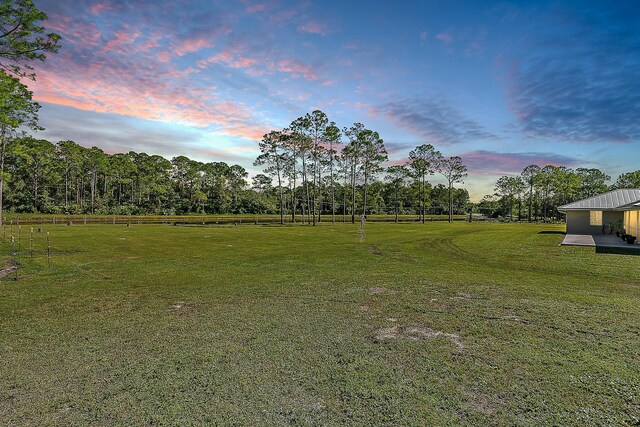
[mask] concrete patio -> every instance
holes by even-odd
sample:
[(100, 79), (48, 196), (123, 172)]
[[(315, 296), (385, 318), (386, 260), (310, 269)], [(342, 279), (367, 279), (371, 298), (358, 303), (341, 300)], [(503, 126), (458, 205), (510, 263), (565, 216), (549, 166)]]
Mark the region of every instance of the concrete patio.
[(593, 235), (566, 234), (561, 244), (561, 245), (578, 246), (590, 246), (598, 248), (620, 248), (632, 250), (640, 250), (640, 245), (636, 242), (635, 244), (631, 245), (623, 241), (614, 235), (604, 235), (606, 234)]

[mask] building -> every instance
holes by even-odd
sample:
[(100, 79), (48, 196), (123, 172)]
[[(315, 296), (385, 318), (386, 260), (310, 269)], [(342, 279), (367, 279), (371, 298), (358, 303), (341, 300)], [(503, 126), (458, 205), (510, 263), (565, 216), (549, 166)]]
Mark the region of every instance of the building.
[(566, 215), (566, 234), (592, 235), (604, 233), (611, 223), (621, 223), (626, 233), (639, 237), (640, 219), (640, 189), (617, 189), (604, 194), (567, 204), (557, 208)]

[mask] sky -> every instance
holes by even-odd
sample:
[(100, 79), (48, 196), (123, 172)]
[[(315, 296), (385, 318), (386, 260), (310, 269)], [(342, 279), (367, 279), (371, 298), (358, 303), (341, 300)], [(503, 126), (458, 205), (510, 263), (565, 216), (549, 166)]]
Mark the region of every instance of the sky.
[(261, 172), (251, 165), (258, 154), (258, 142), (266, 131), (285, 128), (294, 119), (319, 108), (342, 129), (358, 122), (378, 132), (385, 141), (391, 164), (402, 164), (414, 146), (430, 143), (447, 156), (460, 155), (470, 171), (463, 185), (475, 201), (492, 192), (497, 177), (516, 174), (529, 164), (600, 168), (614, 179), (621, 173), (640, 169), (640, 17), (635, 2), (543, 2), (437, 1), (225, 0), (35, 0), (36, 6), (49, 15), (45, 27), (62, 35), (62, 50), (37, 66), (37, 81), (28, 83), (41, 105), (40, 122), (47, 129), (39, 136), (54, 141), (70, 139), (86, 147), (97, 146), (109, 153), (135, 151), (166, 156), (186, 155), (198, 161), (224, 161), (244, 166), (252, 174)]

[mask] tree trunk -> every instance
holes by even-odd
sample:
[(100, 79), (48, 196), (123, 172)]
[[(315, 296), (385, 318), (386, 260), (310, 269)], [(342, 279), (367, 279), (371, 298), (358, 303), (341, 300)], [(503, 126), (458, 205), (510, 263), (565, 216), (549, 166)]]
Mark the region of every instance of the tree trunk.
[(332, 146), (332, 139), (330, 142), (330, 179), (331, 183), (332, 199), (332, 222), (335, 223), (335, 187), (334, 183), (333, 166), (334, 158)]
[[(310, 200), (310, 195), (308, 185), (308, 181), (306, 173), (306, 162), (304, 154), (302, 155), (303, 169), (303, 181), (305, 185), (306, 205), (307, 224), (309, 222)], [(314, 215), (314, 223), (315, 221), (315, 213)]]
[(532, 206), (533, 192), (533, 185), (534, 184), (530, 183), (529, 195), (528, 212), (528, 222), (531, 223), (532, 216), (531, 215)]
[(38, 174), (39, 176), (38, 169), (37, 162), (36, 162), (34, 170), (34, 203), (33, 207), (35, 212), (38, 212), (38, 204), (37, 200), (38, 194)]
[(65, 208), (68, 207), (68, 203), (69, 183), (69, 169), (68, 166), (65, 170)]
[(347, 194), (346, 189), (348, 185), (348, 177), (349, 173), (348, 172), (348, 168), (345, 167), (344, 183), (343, 190), (343, 218), (342, 222), (345, 223), (346, 221), (346, 214)]
[(278, 159), (277, 170), (278, 181), (279, 193), (279, 202), (280, 218), (280, 222), (283, 226), (284, 222), (284, 218), (283, 201), (283, 193), (281, 179), (281, 166)]
[(364, 183), (363, 204), (363, 214), (362, 214), (366, 221), (367, 196), (368, 176), (368, 169), (369, 168), (365, 167), (364, 179)]
[(448, 221), (450, 224), (453, 220), (453, 202), (452, 187), (452, 183), (450, 180), (448, 190), (448, 198), (449, 210)]
[(314, 140), (313, 164), (314, 165), (313, 176), (313, 206), (312, 215), (313, 217), (312, 222), (313, 226), (316, 226), (316, 222), (317, 200), (317, 187), (319, 179), (316, 181), (316, 177), (319, 172), (317, 166), (318, 166), (317, 155), (318, 155), (317, 150), (317, 136)]
[(1, 140), (0, 145), (1, 143), (0, 156), (0, 228), (3, 227), (3, 201), (4, 179), (5, 159), (6, 145), (5, 134), (4, 129), (0, 136)]
[(352, 204), (351, 208), (352, 210), (351, 214), (352, 224), (355, 224), (355, 211), (356, 191), (355, 193), (356, 185), (356, 175), (355, 164), (352, 164)]
[(95, 195), (96, 187), (97, 173), (95, 169), (94, 170), (92, 175), (91, 188), (91, 213), (95, 213), (94, 206), (95, 208)]
[(398, 212), (399, 208), (398, 203), (398, 188), (396, 185), (395, 190), (395, 223), (398, 223)]
[(424, 180), (424, 175), (422, 175), (420, 185), (420, 195), (421, 201), (422, 207), (421, 205), (422, 211), (422, 223), (424, 224), (427, 206), (427, 192), (426, 192), (424, 187), (425, 187), (424, 183), (425, 179)]

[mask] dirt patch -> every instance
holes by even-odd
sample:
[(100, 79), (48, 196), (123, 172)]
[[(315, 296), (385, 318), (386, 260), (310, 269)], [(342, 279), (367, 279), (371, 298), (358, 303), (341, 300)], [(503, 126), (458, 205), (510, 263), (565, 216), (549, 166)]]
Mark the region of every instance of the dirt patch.
[(489, 397), (485, 394), (477, 392), (473, 392), (465, 391), (465, 395), (467, 398), (467, 405), (472, 409), (478, 412), (482, 413), (486, 415), (493, 415), (496, 411), (496, 406)]
[(378, 246), (373, 245), (369, 248), (372, 254), (380, 256), (384, 255), (382, 251)]
[(449, 299), (454, 300), (461, 300), (472, 299), (473, 297), (473, 295), (467, 293), (463, 293), (459, 292), (456, 296), (449, 297)]
[(363, 311), (367, 311), (369, 310), (369, 306), (365, 304), (358, 306), (359, 310)]
[(386, 291), (386, 288), (382, 287), (375, 287), (369, 289), (369, 295), (375, 295), (383, 293)]
[(516, 315), (509, 315), (502, 318), (505, 320), (506, 320), (524, 323), (529, 323), (529, 321), (520, 317)]
[(390, 339), (394, 339), (398, 338), (401, 333), (401, 328), (394, 326), (395, 327), (384, 328), (377, 330), (374, 337), (374, 341), (378, 342)]
[(374, 335), (374, 341), (379, 342), (386, 340), (399, 338), (402, 337), (414, 340), (430, 340), (438, 338), (444, 338), (450, 340), (454, 345), (458, 351), (464, 351), (464, 346), (459, 335), (435, 330), (430, 328), (422, 327), (407, 327), (403, 328), (396, 326), (392, 327), (382, 328), (376, 331)]
[(194, 303), (190, 303), (182, 301), (178, 301), (170, 306), (169, 310), (177, 314), (186, 314), (194, 312), (200, 305), (201, 304)]

